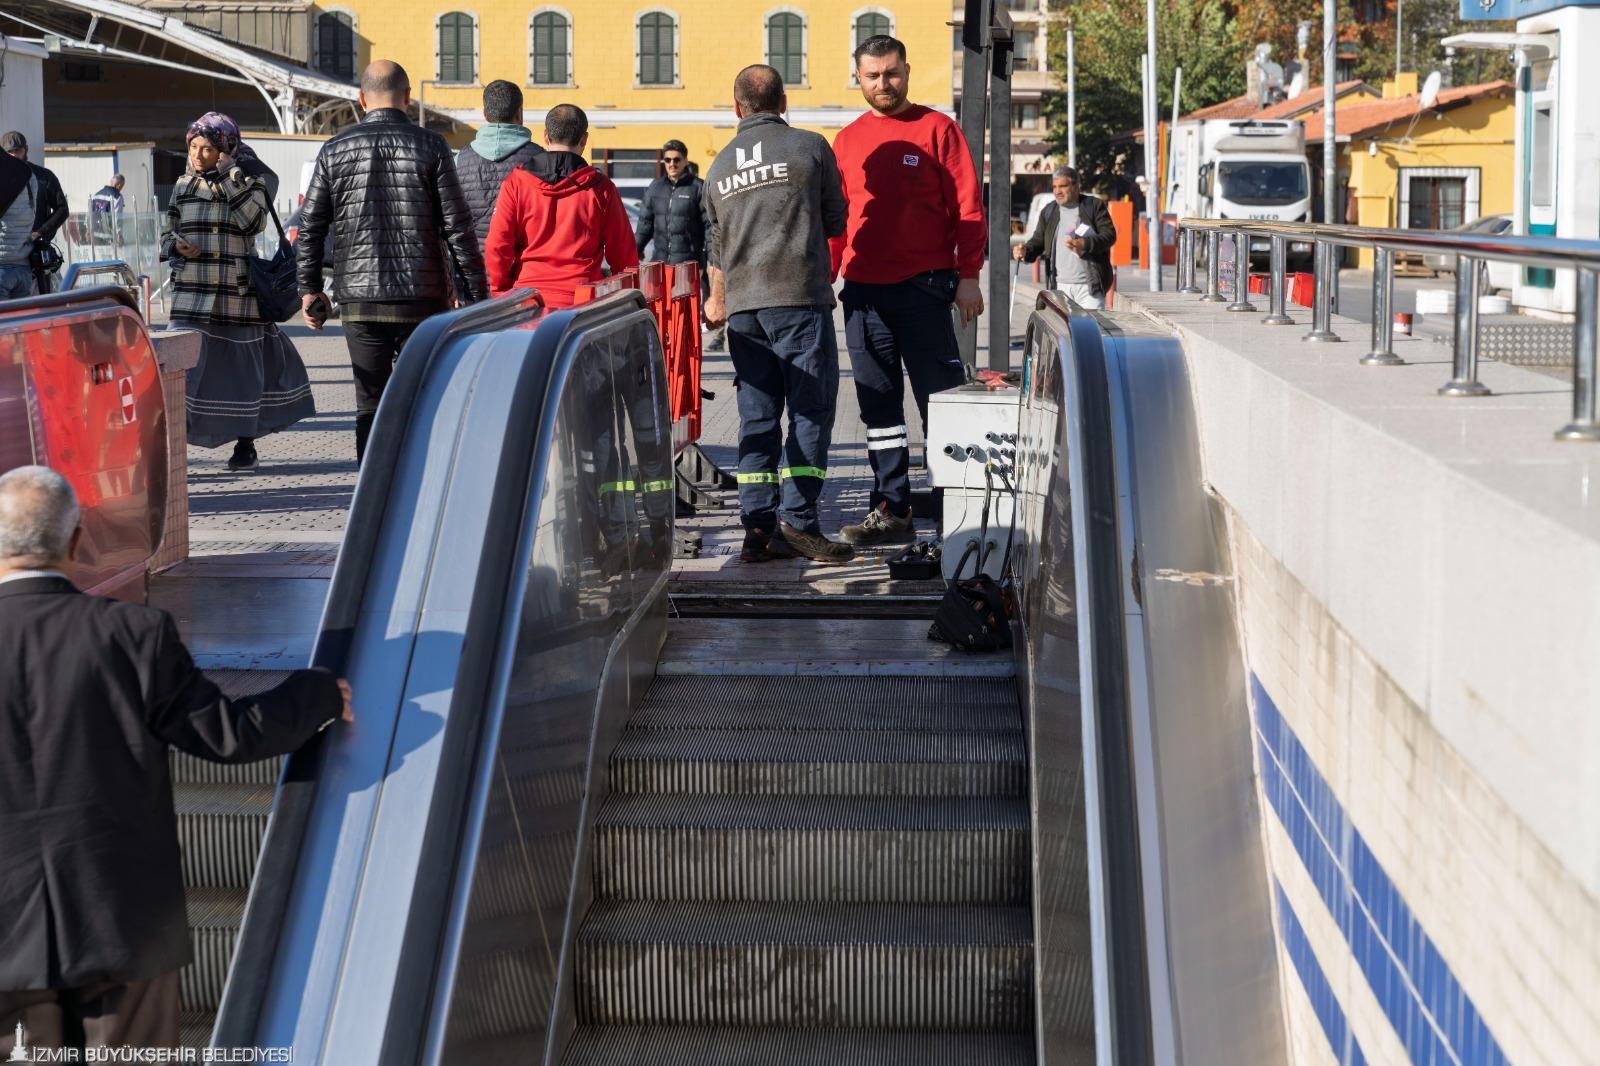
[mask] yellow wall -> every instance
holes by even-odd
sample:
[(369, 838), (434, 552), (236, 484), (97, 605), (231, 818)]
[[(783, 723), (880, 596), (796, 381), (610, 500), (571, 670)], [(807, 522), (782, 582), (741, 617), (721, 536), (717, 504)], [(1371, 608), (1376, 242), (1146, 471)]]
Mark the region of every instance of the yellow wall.
[[(1479, 174), (1479, 215), (1508, 214), (1513, 211), (1514, 101), (1509, 94), (1503, 97), (1488, 97), (1418, 121), (1407, 137), (1408, 121), (1399, 122), (1380, 134), (1354, 139), (1344, 159), (1350, 169), (1350, 186), (1357, 192), (1359, 225), (1377, 227), (1398, 227), (1400, 202), (1399, 180), (1401, 168), (1426, 167), (1478, 168)], [(1360, 252), (1360, 265), (1372, 267), (1372, 251)], [(1377, 141), (1376, 155), (1371, 154), (1370, 144)]]
[[(853, 14), (870, 8), (892, 15), (895, 35), (906, 43), (913, 70), (913, 99), (946, 109), (952, 102), (950, 53), (949, 0), (775, 0), (672, 0), (668, 2), (568, 0), (560, 4), (488, 2), (484, 0), (349, 0), (322, 3), (318, 10), (343, 10), (355, 16), (359, 66), (376, 57), (396, 59), (410, 72), (415, 94), (473, 124), (480, 122), (481, 85), (499, 77), (523, 86), (530, 123), (556, 102), (575, 102), (590, 114), (592, 148), (657, 148), (666, 138), (682, 138), (703, 169), (733, 133), (731, 82), (738, 70), (749, 63), (766, 61), (765, 15), (779, 10), (803, 14), (806, 20), (807, 82), (788, 88), (791, 113), (799, 125), (830, 135), (865, 107), (858, 89), (850, 83)], [(572, 18), (572, 86), (551, 88), (530, 86), (528, 25), (532, 14), (549, 6), (563, 10)], [(436, 17), (451, 10), (477, 15), (480, 81), (475, 86), (419, 86), (435, 76)], [(679, 86), (635, 86), (636, 15), (653, 10), (670, 10), (678, 16)]]

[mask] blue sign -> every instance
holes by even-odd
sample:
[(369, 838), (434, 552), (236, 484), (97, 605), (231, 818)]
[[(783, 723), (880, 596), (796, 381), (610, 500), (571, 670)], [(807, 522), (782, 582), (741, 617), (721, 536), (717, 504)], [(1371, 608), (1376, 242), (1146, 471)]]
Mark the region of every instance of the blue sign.
[(1565, 7), (1587, 7), (1600, 8), (1600, 0), (1460, 0), (1460, 16), (1463, 20), (1482, 21), (1513, 20), (1544, 13)]

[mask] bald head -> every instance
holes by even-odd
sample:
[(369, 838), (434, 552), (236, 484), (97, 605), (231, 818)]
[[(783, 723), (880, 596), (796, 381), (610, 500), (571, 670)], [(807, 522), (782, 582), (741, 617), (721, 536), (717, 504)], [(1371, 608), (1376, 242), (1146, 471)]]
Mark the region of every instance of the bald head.
[(23, 466), (0, 475), (0, 571), (59, 566), (67, 561), (80, 517), (79, 505), (70, 484), (59, 474), (45, 466)]
[(407, 73), (399, 64), (389, 60), (374, 60), (363, 72), (360, 84), (361, 103), (366, 110), (388, 107), (403, 108), (409, 104), (411, 87)]
[(786, 96), (781, 76), (775, 68), (764, 64), (753, 64), (740, 71), (734, 82), (734, 99), (741, 117), (761, 113), (782, 113), (786, 107)]

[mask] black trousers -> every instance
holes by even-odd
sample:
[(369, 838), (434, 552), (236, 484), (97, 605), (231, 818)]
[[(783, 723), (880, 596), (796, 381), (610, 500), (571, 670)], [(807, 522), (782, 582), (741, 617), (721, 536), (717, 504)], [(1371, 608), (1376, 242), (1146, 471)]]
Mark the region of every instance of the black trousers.
[(80, 988), (0, 992), (0, 1063), (10, 1058), (15, 1043), (16, 1027), (20, 1022), (26, 1046), (31, 1049), (143, 1047), (169, 1048), (178, 1045), (180, 1025), (180, 995), (178, 970), (148, 980), (122, 983), (104, 983)]
[(346, 321), (343, 326), (353, 371), (356, 393), (355, 429), (357, 462), (361, 462), (381, 397), (393, 371), (394, 364), (405, 344), (420, 323)]

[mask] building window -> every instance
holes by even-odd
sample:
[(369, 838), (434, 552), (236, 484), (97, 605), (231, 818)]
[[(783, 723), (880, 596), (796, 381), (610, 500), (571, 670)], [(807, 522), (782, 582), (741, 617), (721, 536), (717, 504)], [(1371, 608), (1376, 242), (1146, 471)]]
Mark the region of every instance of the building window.
[(1013, 57), (1013, 70), (1032, 69), (1035, 65), (1036, 35), (1034, 30), (1017, 28), (1014, 32)]
[(1401, 196), (1399, 215), (1401, 227), (1411, 229), (1450, 229), (1475, 220), (1479, 214), (1480, 172), (1478, 168), (1428, 168), (1401, 168), (1399, 185)]
[(354, 18), (349, 12), (329, 11), (318, 15), (316, 23), (316, 69), (332, 78), (347, 81), (354, 79), (356, 62), (356, 43)]
[(571, 18), (566, 12), (557, 10), (543, 10), (534, 14), (530, 23), (530, 83), (534, 85), (571, 85)]
[(62, 66), (62, 79), (67, 82), (99, 82), (105, 80), (103, 68), (99, 63), (89, 63), (64, 60)]
[(437, 80), (442, 83), (471, 84), (476, 81), (476, 21), (473, 15), (460, 12), (452, 12), (439, 16), (438, 23)]
[(798, 14), (791, 12), (778, 12), (768, 16), (766, 21), (767, 41), (767, 63), (778, 71), (786, 86), (799, 86), (805, 84), (805, 27), (803, 18)]
[(1035, 129), (1039, 126), (1041, 114), (1041, 105), (1034, 103), (1018, 103), (1013, 105), (1012, 120), (1013, 128), (1027, 130)]
[(893, 35), (893, 24), (891, 18), (886, 12), (872, 10), (858, 13), (854, 18), (853, 35), (854, 46), (858, 46), (870, 36)]
[(641, 15), (638, 20), (638, 49), (637, 77), (639, 85), (677, 85), (677, 19), (670, 12), (652, 11)]

